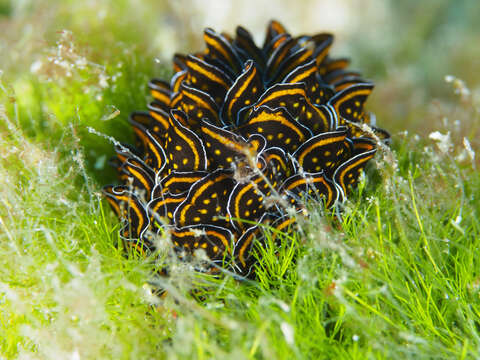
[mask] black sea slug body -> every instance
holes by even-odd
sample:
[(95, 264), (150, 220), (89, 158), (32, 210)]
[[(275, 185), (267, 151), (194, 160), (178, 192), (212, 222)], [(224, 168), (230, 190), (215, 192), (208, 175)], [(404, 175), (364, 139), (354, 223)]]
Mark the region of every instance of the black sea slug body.
[[(237, 28), (235, 37), (208, 29), (203, 32), (207, 50), (200, 53), (173, 56), (174, 75), (170, 82), (154, 79), (149, 85), (154, 100), (148, 106), (148, 112), (135, 112), (129, 117), (137, 140), (136, 146), (124, 145), (116, 147), (116, 157), (111, 161), (118, 170), (122, 185), (106, 186), (103, 191), (107, 199), (124, 224), (121, 235), (125, 245), (146, 254), (154, 250), (157, 237), (171, 242), (178, 256), (185, 259), (195, 256), (201, 248), (209, 259), (205, 266), (213, 272), (223, 267), (241, 275), (250, 275), (254, 259), (251, 252), (254, 241), (263, 242), (262, 223), (279, 230), (295, 224), (295, 217), (288, 216), (287, 209), (302, 210), (306, 198), (319, 200), (319, 205), (330, 207), (344, 201), (367, 163), (375, 155), (378, 139), (388, 140), (388, 133), (372, 125), (374, 116), (364, 111), (364, 104), (374, 85), (361, 78), (359, 74), (346, 69), (349, 60), (331, 58), (328, 53), (334, 39), (330, 33), (293, 37), (278, 22), (272, 21), (268, 27), (264, 45), (259, 49), (248, 31), (241, 27)], [(368, 124), (371, 131), (364, 131), (361, 124)]]

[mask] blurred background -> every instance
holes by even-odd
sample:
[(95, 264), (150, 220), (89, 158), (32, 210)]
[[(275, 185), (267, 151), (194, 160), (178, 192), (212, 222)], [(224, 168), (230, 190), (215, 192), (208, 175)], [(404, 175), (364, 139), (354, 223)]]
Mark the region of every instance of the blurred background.
[[(423, 135), (446, 126), (447, 121), (461, 123), (462, 132), (477, 141), (480, 75), (480, 0), (363, 0), (309, 0), (289, 1), (245, 0), (241, 1), (221, 0), (0, 0), (0, 65), (3, 94), (14, 99), (18, 120), (34, 137), (46, 129), (52, 130), (52, 123), (63, 125), (75, 121), (90, 125), (105, 133), (125, 138), (123, 120), (114, 119), (119, 113), (124, 119), (131, 110), (144, 110), (148, 94), (146, 87), (148, 79), (155, 76), (168, 79), (171, 74), (170, 60), (174, 52), (191, 52), (203, 49), (202, 30), (207, 26), (219, 31), (234, 32), (236, 26), (241, 24), (252, 32), (259, 43), (263, 42), (266, 25), (271, 18), (281, 21), (292, 34), (331, 32), (337, 37), (331, 52), (335, 56), (346, 56), (352, 60), (351, 68), (358, 70), (377, 85), (367, 105), (377, 116), (379, 125), (395, 134), (402, 131)], [(91, 148), (86, 160), (100, 169), (97, 157), (112, 148), (86, 136), (81, 140)], [(458, 111), (464, 105), (468, 105), (468, 111)]]

